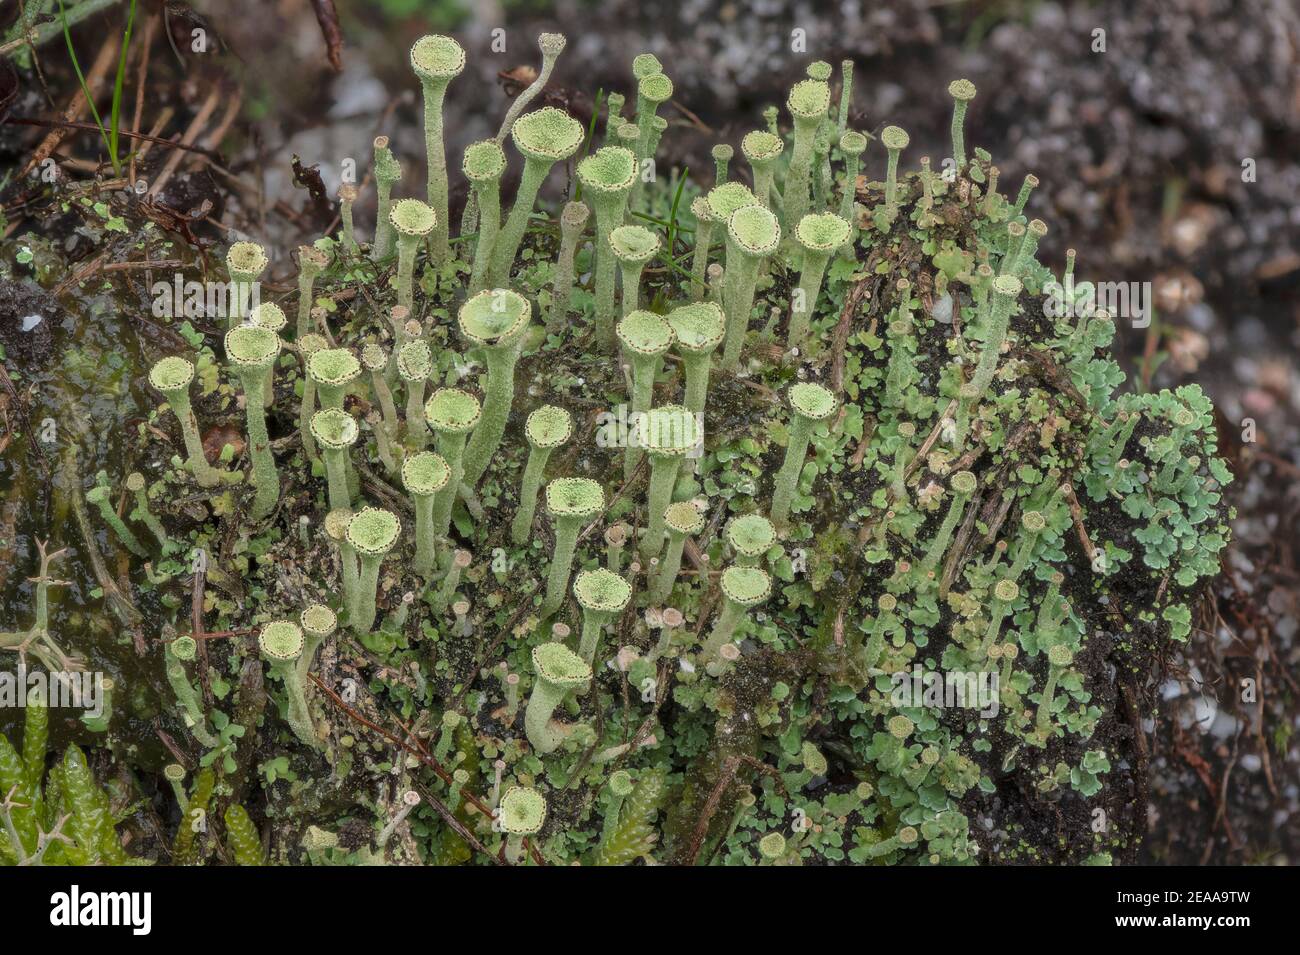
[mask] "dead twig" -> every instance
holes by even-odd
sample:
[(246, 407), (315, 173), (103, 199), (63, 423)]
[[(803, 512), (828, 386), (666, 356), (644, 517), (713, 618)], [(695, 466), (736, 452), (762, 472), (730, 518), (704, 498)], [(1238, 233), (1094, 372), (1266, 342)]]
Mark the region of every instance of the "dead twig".
[(341, 52), (343, 44), (343, 39), (337, 12), (333, 0), (312, 0), (312, 6), (327, 47), (327, 56), (332, 68), (336, 72), (342, 72)]
[[(184, 145), (193, 145), (202, 130), (207, 124), (225, 92), (219, 86), (212, 88), (198, 111), (187, 128), (180, 141)], [(173, 176), (183, 157), (183, 152), (177, 151), (170, 155), (159, 174), (151, 185), (147, 193), (149, 197), (156, 198)]]
[(1062, 487), (1080, 543), (1091, 566), (1096, 566), (1097, 551), (1090, 539), (1083, 522), (1083, 512), (1072, 485), (1066, 482)]

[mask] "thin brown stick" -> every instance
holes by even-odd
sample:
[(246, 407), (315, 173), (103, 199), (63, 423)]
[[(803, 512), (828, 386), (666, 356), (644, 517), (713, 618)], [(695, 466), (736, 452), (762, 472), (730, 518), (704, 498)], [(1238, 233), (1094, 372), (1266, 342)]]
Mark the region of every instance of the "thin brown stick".
[(1082, 508), (1078, 500), (1072, 485), (1068, 482), (1062, 485), (1080, 543), (1084, 550), (1090, 565), (1095, 567), (1096, 549), (1090, 539), (1083, 522)]
[(498, 854), (493, 854), (455, 817), (454, 812), (439, 799), (426, 787), (416, 781), (412, 781), (412, 785), (425, 801), (435, 809), (446, 824), (473, 848), (488, 858), (496, 865), (506, 865), (504, 859)]
[(694, 865), (704, 842), (710, 821), (715, 814), (726, 789), (734, 780), (740, 761), (738, 756), (733, 755), (726, 758), (722, 765), (718, 780), (705, 803), (700, 816), (692, 832), (684, 857), (684, 864), (688, 866)]
[[(172, 147), (179, 150), (203, 155), (215, 161), (220, 158), (214, 153), (203, 147), (183, 143), (153, 134), (140, 133), (127, 130), (119, 130), (119, 135), (127, 138), (141, 141), (149, 145), (158, 144)], [(91, 123), (42, 119), (27, 117), (9, 117), (4, 120), (5, 124), (46, 128), (57, 130), (98, 131), (98, 127)]]
[[(210, 92), (186, 130), (180, 142), (185, 145), (193, 145), (199, 134), (206, 125), (214, 112), (222, 95), (222, 90), (215, 86)], [(150, 186), (147, 194), (151, 197), (156, 197), (166, 185), (178, 167), (184, 154), (178, 151), (170, 155), (159, 175)]]
[[(146, 22), (137, 77), (136, 96), (131, 131), (131, 138), (137, 137), (141, 126), (145, 94), (149, 73), (151, 47), (158, 22), (157, 14), (149, 15)], [(130, 156), (129, 163), (128, 181), (134, 184), (136, 176), (137, 153), (133, 150)]]
[[(85, 76), (84, 90), (90, 90), (93, 95), (115, 61), (120, 41), (111, 36), (100, 50), (89, 71)], [(51, 155), (66, 136), (68, 130), (54, 123), (49, 123), (54, 126), (38, 146), (17, 178), (22, 179), (39, 166)], [(64, 123), (71, 123), (79, 117), (86, 108), (87, 102), (83, 88), (78, 88), (63, 115)], [(99, 126), (88, 127), (99, 133)], [(18, 121), (10, 117), (7, 122), (13, 123)]]

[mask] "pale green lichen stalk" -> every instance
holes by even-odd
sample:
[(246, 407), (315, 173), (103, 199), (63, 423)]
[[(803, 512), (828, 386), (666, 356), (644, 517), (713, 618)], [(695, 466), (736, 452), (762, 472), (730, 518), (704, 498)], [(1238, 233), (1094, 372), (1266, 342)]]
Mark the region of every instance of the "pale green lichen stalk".
[(345, 348), (327, 348), (314, 351), (307, 358), (307, 374), (313, 381), (321, 409), (343, 410), (347, 389), (361, 374), (361, 366), (355, 354)]
[(295, 622), (283, 620), (266, 624), (257, 638), (262, 657), (270, 664), (272, 674), (281, 679), (286, 695), (286, 721), (300, 741), (313, 748), (319, 747), (321, 742), (311, 717), (305, 688), (298, 669), (298, 663), (304, 651), (305, 642), (303, 632)]
[(551, 617), (561, 606), (568, 583), (576, 548), (578, 535), (582, 527), (599, 516), (605, 508), (604, 492), (599, 483), (586, 478), (559, 478), (547, 483), (545, 491), (547, 510), (553, 521), (555, 530), (555, 544), (548, 574), (545, 596), (538, 615), (543, 619)]
[(725, 316), (721, 307), (715, 302), (701, 302), (678, 307), (667, 314), (666, 319), (674, 334), (674, 348), (681, 355), (685, 374), (684, 405), (692, 414), (704, 414), (713, 354), (724, 339), (726, 330)]
[(299, 402), (298, 426), (304, 451), (309, 460), (315, 462), (319, 457), (313, 436), (310, 430), (310, 420), (316, 409), (316, 380), (306, 371), (312, 354), (328, 347), (328, 343), (321, 335), (310, 333), (299, 338), (295, 344), (304, 369), (301, 384), (301, 393)]
[(481, 291), (486, 286), (488, 270), (500, 227), (500, 180), (506, 168), (506, 155), (496, 140), (485, 140), (469, 145), (463, 157), (462, 169), (473, 190), (478, 212), (478, 236), (475, 244), (469, 289), (471, 294)]
[(327, 409), (318, 412), (311, 418), (310, 431), (315, 441), (322, 450), (326, 472), (328, 501), (330, 510), (349, 510), (352, 506), (347, 474), (348, 453), (359, 437), (359, 430), (355, 419), (345, 412), (337, 409)]
[(634, 153), (620, 146), (606, 146), (581, 161), (577, 168), (577, 177), (596, 212), (595, 325), (598, 343), (608, 352), (614, 351), (615, 316), (616, 256), (610, 244), (610, 235), (622, 222), (628, 194), (637, 177), (638, 166)]
[(588, 666), (592, 666), (599, 647), (602, 630), (627, 606), (632, 594), (631, 585), (621, 576), (603, 568), (580, 572), (575, 579), (573, 592), (582, 610), (582, 627), (579, 644), (578, 654)]
[(343, 586), (343, 608), (350, 613), (358, 590), (359, 570), (356, 550), (348, 541), (347, 530), (354, 513), (349, 509), (334, 509), (327, 513), (324, 523), (325, 534), (337, 545)]
[(149, 383), (167, 399), (168, 404), (180, 423), (183, 441), (186, 449), (186, 466), (201, 487), (212, 488), (220, 484), (220, 474), (207, 460), (189, 395), (189, 388), (196, 372), (192, 363), (183, 358), (173, 356), (161, 359), (150, 369)]
[(947, 547), (953, 532), (963, 515), (967, 503), (978, 488), (978, 480), (974, 473), (963, 469), (953, 474), (949, 482), (953, 497), (946, 514), (920, 565), (920, 573), (923, 578), (934, 570)]
[(267, 370), (272, 367), (280, 354), (281, 344), (278, 335), (268, 329), (252, 325), (243, 325), (228, 331), (225, 337), (225, 348), (228, 360), (241, 381), (245, 399), (245, 409), (254, 486), (256, 493), (250, 515), (253, 520), (262, 520), (270, 514), (279, 500), (280, 483), (266, 425), (263, 391)]
[(556, 406), (545, 405), (530, 413), (525, 423), (525, 436), (529, 446), (528, 458), (522, 475), (518, 509), (511, 525), (512, 542), (520, 546), (527, 541), (531, 532), (538, 494), (544, 479), (546, 465), (554, 449), (568, 441), (572, 432), (572, 419), (568, 412)]
[(440, 221), (432, 207), (414, 199), (403, 199), (393, 204), (390, 211), (389, 220), (397, 235), (399, 259), (397, 281), (398, 303), (409, 310), (413, 308), (413, 292), (415, 262), (421, 241), (435, 231)]
[(579, 202), (570, 202), (565, 205), (560, 216), (561, 240), (556, 262), (551, 305), (546, 322), (546, 332), (551, 335), (560, 335), (566, 327), (575, 276), (575, 256), (590, 215), (589, 206)]
[(991, 383), (997, 368), (1007, 333), (1010, 319), (1022, 287), (1020, 281), (1010, 274), (994, 278), (992, 302), (988, 312), (985, 342), (974, 374), (969, 384), (968, 392), (977, 400), (982, 398)]
[(335, 633), (338, 621), (335, 612), (329, 607), (323, 604), (315, 603), (305, 608), (300, 615), (298, 623), (304, 637), (304, 647), (297, 664), (299, 684), (306, 688), (308, 676), (317, 652), (326, 639)]
[(403, 344), (397, 353), (396, 367), (406, 393), (406, 407), (405, 416), (407, 445), (414, 450), (422, 450), (427, 442), (428, 430), (423, 418), (423, 408), (426, 383), (433, 370), (433, 356), (428, 344), (422, 340), (414, 339)]
[(258, 279), (269, 264), (269, 259), (264, 249), (256, 243), (245, 241), (233, 243), (227, 254), (226, 264), (231, 286), (227, 307), (228, 319), (228, 328), (233, 328), (246, 318), (251, 308), (260, 300)]
[(664, 522), (668, 535), (668, 545), (652, 582), (648, 595), (650, 606), (659, 606), (667, 601), (680, 570), (684, 546), (688, 537), (701, 532), (705, 527), (704, 515), (694, 501), (680, 501), (668, 505), (664, 514)]
[(861, 133), (853, 130), (848, 130), (840, 137), (839, 146), (846, 159), (846, 165), (843, 189), (839, 211), (840, 218), (852, 224), (855, 220), (854, 209), (857, 192), (857, 186), (861, 165), (861, 157), (868, 145), (868, 138)]
[(827, 420), (837, 410), (837, 402), (833, 394), (819, 384), (801, 383), (792, 386), (788, 395), (792, 413), (789, 428), (789, 438), (783, 463), (774, 480), (771, 514), (771, 520), (778, 526), (784, 526), (787, 522), (814, 428), (818, 423)]
[(86, 500), (96, 506), (102, 519), (114, 532), (123, 545), (133, 554), (139, 557), (147, 558), (149, 553), (115, 510), (111, 498), (111, 492), (104, 478), (102, 483), (98, 483), (85, 493)]
[(347, 540), (359, 557), (359, 572), (357, 590), (350, 612), (349, 623), (353, 630), (360, 633), (368, 632), (374, 624), (379, 572), (384, 557), (396, 544), (401, 532), (401, 524), (396, 515), (382, 509), (366, 507), (356, 513), (348, 524)]
[(800, 281), (792, 302), (787, 341), (788, 349), (803, 348), (808, 334), (810, 319), (815, 310), (827, 264), (831, 257), (851, 238), (852, 228), (847, 220), (831, 213), (818, 213), (805, 216), (799, 223), (795, 231), (795, 237), (803, 251)]
[(552, 720), (553, 713), (570, 693), (587, 684), (592, 679), (592, 668), (563, 644), (551, 642), (539, 645), (531, 651), (534, 674), (534, 683), (525, 711), (525, 730), (528, 741), (540, 756), (554, 752), (572, 731), (573, 726)]
[(346, 253), (354, 255), (359, 252), (359, 245), (356, 236), (353, 215), (353, 210), (358, 194), (358, 190), (355, 184), (345, 183), (339, 187), (338, 195), (340, 204), (341, 238), (341, 244)]
[(639, 225), (623, 225), (613, 230), (609, 236), (610, 247), (619, 263), (622, 286), (622, 313), (624, 317), (638, 309), (639, 293), (642, 272), (646, 264), (660, 249), (660, 240), (655, 233)]
[[(658, 107), (672, 98), (674, 88), (671, 80), (661, 72), (654, 72), (638, 77), (636, 125), (637, 130), (636, 153), (639, 168), (646, 168), (647, 163), (653, 164), (657, 142), (655, 121)], [(634, 193), (640, 193), (645, 181), (642, 176), (633, 188)]]
[(296, 331), (296, 339), (300, 345), (307, 335), (312, 332), (311, 317), (311, 310), (314, 304), (313, 297), (315, 282), (318, 276), (329, 266), (330, 260), (328, 253), (313, 246), (301, 246), (298, 251), (299, 268), (298, 283), (299, 296), (298, 303)]
[(774, 203), (773, 185), (776, 168), (785, 147), (785, 142), (781, 137), (765, 130), (756, 130), (748, 133), (742, 138), (741, 145), (742, 152), (751, 167), (753, 183), (753, 192), (758, 202), (771, 209)]
[(684, 406), (668, 405), (652, 409), (638, 418), (634, 433), (637, 443), (646, 450), (652, 465), (647, 496), (648, 517), (640, 548), (643, 558), (657, 557), (663, 546), (665, 533), (664, 518), (682, 462), (688, 453), (697, 452), (703, 437), (697, 416)]
[(197, 643), (191, 636), (180, 636), (166, 645), (165, 675), (182, 709), (182, 715), (193, 736), (205, 747), (214, 747), (219, 744), (210, 729), (202, 699), (191, 680), (187, 667), (197, 656)]
[(966, 79), (958, 79), (949, 84), (948, 91), (954, 100), (951, 126), (952, 156), (959, 172), (966, 166), (966, 159), (964, 129), (965, 115), (969, 102), (975, 98), (976, 89), (973, 83)]
[[(424, 105), (424, 124), (427, 166), (427, 202), (434, 215), (432, 249), (434, 262), (442, 263), (448, 254), (448, 185), (443, 130), (443, 105), (447, 88), (451, 81), (463, 71), (466, 61), (465, 52), (453, 38), (441, 35), (426, 35), (417, 40), (410, 50), (410, 63), (422, 85)], [(400, 235), (402, 228), (398, 221), (392, 220)]]
[(698, 302), (703, 299), (706, 287), (706, 275), (713, 230), (715, 223), (709, 210), (707, 198), (700, 196), (691, 201), (691, 211), (696, 219), (690, 288), (690, 297), (693, 302)]
[(724, 370), (735, 371), (738, 366), (754, 301), (761, 263), (778, 249), (781, 239), (781, 230), (775, 215), (762, 206), (752, 205), (736, 209), (727, 220), (726, 289), (725, 294), (727, 321), (721, 366)]
[[(667, 321), (652, 312), (637, 310), (626, 315), (618, 324), (616, 333), (624, 354), (630, 360), (632, 375), (632, 389), (630, 397), (629, 421), (651, 409), (655, 379), (659, 372), (663, 356), (675, 342), (675, 333)], [(625, 453), (624, 477), (629, 478), (642, 452), (630, 444)]]
[(416, 552), (412, 568), (416, 573), (428, 576), (434, 571), (438, 539), (435, 533), (434, 516), (434, 503), (437, 494), (447, 486), (451, 476), (451, 470), (444, 459), (434, 452), (422, 452), (407, 458), (403, 465), (401, 474), (403, 485), (412, 497), (416, 516), (415, 530)]
[[(250, 309), (246, 318), (247, 323), (265, 328), (278, 334), (287, 326), (287, 317), (280, 307), (270, 302), (262, 302)], [(266, 370), (263, 389), (263, 403), (268, 410), (274, 403), (274, 382), (275, 362)]]
[(561, 110), (547, 107), (520, 117), (514, 124), (511, 131), (512, 141), (525, 160), (523, 173), (510, 214), (497, 236), (489, 271), (489, 284), (500, 287), (509, 282), (512, 265), (524, 236), (540, 187), (554, 164), (565, 160), (575, 153), (582, 142), (584, 131), (582, 125)]
[(164, 527), (152, 511), (148, 497), (147, 483), (143, 475), (138, 472), (132, 472), (127, 478), (125, 487), (133, 496), (136, 506), (133, 516), (145, 524), (158, 542), (159, 546), (165, 550), (170, 546), (170, 540)]
[(702, 655), (706, 661), (716, 661), (724, 646), (732, 642), (737, 628), (749, 609), (767, 600), (771, 593), (771, 580), (768, 574), (760, 568), (733, 566), (724, 570), (720, 580), (720, 586), (723, 598), (723, 606), (702, 649)]
[(522, 339), (531, 318), (531, 305), (522, 295), (507, 289), (497, 288), (484, 291), (468, 299), (458, 312), (458, 327), (469, 346), (482, 351), (488, 369), (481, 419), (464, 451), (463, 481), (473, 489), (487, 469), (501, 442), (515, 394), (514, 376)]
[(447, 485), (435, 496), (433, 516), (433, 531), (435, 538), (445, 537), (450, 527), (453, 509), (464, 475), (464, 457), (468, 435), (480, 421), (482, 409), (479, 402), (473, 395), (458, 389), (445, 388), (435, 391), (426, 403), (424, 411), (425, 421), (437, 436), (437, 450), (451, 470)]
[(899, 158), (903, 149), (909, 145), (910, 138), (906, 131), (896, 126), (888, 126), (881, 132), (881, 141), (887, 151), (886, 206), (884, 212), (886, 219), (891, 222), (896, 215), (898, 207), (898, 189), (897, 174)]
[(376, 136), (373, 145), (374, 154), (373, 167), (377, 193), (376, 229), (371, 256), (377, 261), (387, 258), (394, 250), (395, 231), (389, 218), (392, 189), (402, 178), (402, 167), (391, 151), (388, 136)]
[(783, 212), (785, 224), (791, 228), (801, 220), (808, 208), (814, 143), (818, 128), (826, 117), (829, 109), (830, 95), (829, 86), (823, 81), (808, 79), (795, 84), (788, 97), (786, 105), (794, 121), (793, 147), (783, 195)]

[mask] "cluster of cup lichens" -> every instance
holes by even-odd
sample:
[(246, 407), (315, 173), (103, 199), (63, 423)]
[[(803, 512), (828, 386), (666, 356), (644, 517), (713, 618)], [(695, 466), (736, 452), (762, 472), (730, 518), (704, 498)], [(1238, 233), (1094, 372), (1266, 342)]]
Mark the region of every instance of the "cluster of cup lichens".
[[(525, 113), (526, 92), (499, 137), (470, 145), (461, 166), (473, 190), (476, 233), (464, 239), (472, 264), (468, 292), (456, 315), (461, 339), (484, 363), (483, 399), (461, 388), (434, 387), (432, 342), (419, 320), (414, 277), (422, 250), (435, 268), (449, 256), (447, 172), (440, 115), (447, 87), (465, 67), (464, 51), (449, 37), (427, 36), (413, 46), (410, 61), (424, 92), (428, 178), (422, 199), (395, 197), (403, 172), (383, 136), (374, 144), (379, 224), (368, 253), (379, 262), (396, 252), (390, 341), (338, 347), (312, 304), (317, 280), (331, 265), (325, 246), (301, 248), (296, 337), (285, 343), (286, 315), (275, 305), (246, 306), (269, 257), (250, 241), (232, 245), (226, 262), (237, 293), (225, 338), (225, 355), (243, 393), (253, 498), (247, 512), (253, 522), (271, 518), (280, 502), (281, 482), (267, 425), (282, 352), (292, 351), (302, 368), (297, 426), (305, 453), (325, 472), (326, 534), (335, 542), (341, 570), (343, 623), (359, 633), (374, 627), (381, 562), (402, 540), (402, 523), (394, 512), (361, 502), (355, 456), (366, 456), (368, 430), (381, 465), (408, 491), (414, 516), (412, 570), (432, 582), (462, 569), (448, 542), (457, 499), (471, 496), (498, 453), (514, 403), (515, 370), (533, 314), (530, 302), (507, 284), (542, 185), (554, 166), (573, 157), (585, 139), (583, 125), (553, 106)], [(824, 80), (806, 79), (790, 95), (796, 142), (781, 197), (773, 179), (785, 142), (772, 130), (746, 135), (741, 149), (754, 170), (754, 189), (726, 179), (728, 151), (718, 150), (719, 183), (695, 204), (699, 236), (686, 300), (661, 315), (639, 308), (644, 266), (662, 250), (658, 234), (631, 221), (665, 123), (657, 114), (674, 89), (656, 58), (645, 54), (635, 61), (636, 113), (624, 122), (612, 97), (603, 146), (592, 148), (575, 169), (587, 203), (566, 206), (551, 327), (563, 329), (576, 247), (594, 210), (594, 329), (598, 346), (628, 362), (635, 437), (625, 455), (625, 479), (648, 458), (645, 522), (637, 553), (652, 574), (647, 592), (656, 605), (671, 600), (687, 539), (704, 528), (703, 501), (675, 500), (684, 461), (701, 448), (710, 374), (738, 369), (760, 276), (781, 247), (784, 221), (792, 259), (803, 263), (790, 321), (789, 346), (804, 347), (828, 259), (852, 238), (853, 227), (831, 211), (806, 212), (813, 201), (813, 135), (826, 114), (830, 91)], [(545, 405), (527, 416), (528, 452), (510, 532), (516, 545), (530, 541), (539, 496), (554, 527), (554, 547), (538, 617), (543, 622), (559, 611), (569, 590), (579, 537), (605, 511), (606, 489), (589, 478), (544, 476), (552, 452), (571, 438), (574, 426), (567, 410)], [(701, 652), (711, 662), (725, 655), (747, 610), (769, 597), (772, 581), (757, 559), (787, 524), (813, 429), (833, 415), (838, 400), (820, 384), (801, 383), (791, 388), (789, 442), (775, 484), (771, 515), (732, 523), (731, 538), (738, 562), (721, 576), (722, 610)], [(574, 666), (560, 667), (562, 646), (548, 644), (550, 667), (539, 665), (526, 727), (533, 745), (550, 750), (546, 688), (589, 682), (601, 630), (629, 605), (632, 584), (613, 569), (580, 572), (573, 588), (584, 618)], [(159, 360), (149, 377), (178, 418), (186, 449), (185, 464), (201, 487), (215, 490), (240, 480), (211, 466), (189, 398), (195, 366), (182, 357)], [(315, 742), (300, 668), (288, 665), (306, 656), (299, 625), (281, 620), (263, 627), (262, 649), (288, 690), (290, 724), (300, 738)], [(523, 159), (523, 178), (503, 222), (499, 188), (508, 161), (502, 145), (507, 133)], [(655, 387), (670, 352), (683, 364), (681, 403), (654, 405)], [(342, 254), (363, 254), (352, 223), (355, 189), (344, 195)], [(714, 232), (721, 239), (725, 279), (705, 298)], [(362, 424), (348, 408), (347, 395), (368, 384), (373, 413)], [(544, 36), (544, 74), (553, 66), (564, 40)], [(745, 529), (757, 520), (767, 531), (756, 536)], [(845, 184), (848, 210), (856, 182)]]
[[(300, 248), (296, 335), (286, 342), (286, 316), (275, 304), (233, 305), (224, 344), (228, 366), (240, 385), (247, 424), (251, 522), (275, 519), (282, 483), (267, 422), (287, 352), (298, 365), (297, 431), (306, 457), (323, 477), (323, 528), (334, 548), (342, 584), (337, 620), (323, 605), (261, 627), (261, 651), (284, 686), (286, 722), (303, 742), (319, 747), (324, 737), (309, 708), (308, 675), (316, 649), (338, 624), (364, 635), (377, 625), (382, 564), (389, 554), (410, 555), (405, 567), (429, 589), (431, 606), (464, 622), (470, 605), (456, 593), (474, 554), (456, 546), (453, 518), (461, 502), (475, 521), (484, 513), (477, 492), (495, 465), (523, 460), (514, 495), (497, 496), (514, 545), (550, 544), (550, 560), (533, 609), (532, 686), (523, 721), (527, 740), (543, 756), (588, 733), (586, 726), (554, 719), (558, 708), (576, 712), (602, 661), (604, 633), (641, 608), (664, 622), (664, 638), (650, 657), (682, 652), (718, 678), (736, 664), (752, 613), (775, 592), (770, 555), (808, 534), (796, 516), (812, 507), (820, 468), (809, 466), (809, 450), (833, 440), (845, 409), (844, 392), (819, 371), (827, 337), (817, 321), (829, 267), (865, 231), (889, 232), (916, 187), (898, 172), (908, 134), (890, 125), (879, 136), (887, 155), (883, 200), (870, 213), (858, 205), (860, 165), (870, 137), (847, 128), (852, 75), (846, 66), (838, 114), (832, 118), (829, 64), (814, 63), (786, 100), (793, 127), (789, 151), (774, 117), (740, 141), (751, 185), (729, 177), (730, 147), (715, 149), (716, 183), (689, 205), (696, 221), (689, 277), (652, 300), (641, 293), (649, 262), (672, 255), (643, 213), (672, 84), (653, 55), (635, 59), (636, 113), (624, 121), (621, 96), (609, 96), (603, 143), (585, 143), (584, 125), (557, 108), (525, 109), (542, 87), (535, 83), (517, 99), (498, 136), (469, 145), (460, 166), (472, 192), (456, 247), (469, 272), (463, 292), (449, 301), (461, 355), (483, 369), (477, 388), (440, 382), (438, 371), (449, 363), (416, 274), (448, 265), (452, 250), (441, 111), (448, 87), (465, 66), (465, 52), (450, 37), (428, 36), (411, 48), (411, 64), (423, 87), (428, 177), (422, 198), (397, 197), (403, 170), (382, 136), (374, 143), (378, 222), (373, 242), (358, 239), (351, 219), (356, 190), (345, 194), (341, 242)], [(703, 451), (711, 382), (755, 371), (749, 329), (768, 275), (783, 268), (790, 275), (783, 360), (792, 372), (781, 403), (785, 446), (776, 459), (769, 506), (731, 519), (724, 532), (730, 564), (683, 574), (683, 557), (706, 531), (711, 505), (694, 479), (694, 457)], [(610, 506), (610, 487), (589, 477), (554, 473), (555, 452), (576, 438), (575, 418), (559, 404), (541, 404), (522, 417), (515, 386), (517, 362), (546, 332), (571, 335), (578, 254), (591, 240), (592, 350), (625, 368), (633, 436), (622, 456), (621, 482), (637, 504), (638, 537), (617, 524), (607, 530), (605, 567), (584, 546)], [(978, 342), (965, 344), (945, 443), (964, 446), (1005, 359), (1010, 323), (1045, 226), (1011, 219), (998, 269), (980, 266)], [(860, 673), (878, 671), (904, 623), (897, 595), (932, 590), (979, 483), (964, 467), (947, 476), (948, 509), (919, 561), (898, 568), (854, 652)], [(391, 300), (360, 341), (345, 342), (313, 305), (317, 281), (332, 265), (363, 254), (392, 271)], [(562, 209), (549, 312), (539, 316), (512, 273), (544, 184), (555, 167), (579, 157), (573, 170), (581, 195)], [(222, 494), (243, 479), (208, 462), (190, 398), (194, 364), (168, 356), (149, 375), (179, 421), (187, 468), (201, 488)], [(991, 591), (989, 623), (977, 649), (981, 660), (1008, 673), (1015, 646), (1000, 639), (1037, 536), (1066, 506), (1058, 495), (1021, 517), (1029, 541)], [(512, 859), (545, 819), (545, 800), (533, 790), (516, 788), (501, 801), (501, 823)], [(1020, 720), (1026, 737), (1041, 747), (1052, 732), (1053, 697), (1073, 658), (1066, 647), (1052, 647), (1037, 711)], [(374, 465), (408, 496), (412, 521), (365, 501), (359, 472)], [(237, 290), (257, 283), (268, 257), (252, 242), (232, 245), (226, 264)], [(906, 496), (915, 458), (916, 425), (904, 421), (888, 493)], [(968, 166), (963, 127), (973, 85), (953, 83), (952, 149), (959, 173)], [(896, 408), (915, 370), (901, 346), (891, 359), (881, 389)], [(507, 137), (523, 161), (522, 177), (508, 213), (501, 206)], [(177, 697), (196, 735), (208, 732), (188, 678), (177, 667)], [(716, 615), (698, 642), (677, 607), (716, 606)], [(928, 215), (940, 188), (922, 161), (920, 216)], [(563, 37), (543, 38), (542, 86), (563, 48)], [(903, 308), (883, 333), (893, 345), (910, 331), (910, 314)], [(1048, 629), (1067, 615), (1057, 584), (1044, 611)], [(503, 448), (512, 414), (525, 418), (516, 457)], [(572, 595), (581, 627), (556, 622)], [(839, 188), (831, 161), (833, 141), (843, 166)], [(774, 859), (786, 850), (769, 839), (763, 856)], [(1014, 206), (1017, 218), (1033, 185), (1029, 179)], [(404, 623), (412, 601), (405, 599), (393, 616)], [(538, 533), (538, 510), (549, 520), (550, 534)], [(911, 844), (905, 827), (890, 848)], [(718, 601), (695, 599), (715, 587)]]

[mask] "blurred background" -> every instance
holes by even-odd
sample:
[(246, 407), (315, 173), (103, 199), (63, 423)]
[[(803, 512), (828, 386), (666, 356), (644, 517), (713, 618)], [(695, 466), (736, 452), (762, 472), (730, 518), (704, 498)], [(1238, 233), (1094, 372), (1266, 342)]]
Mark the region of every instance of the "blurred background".
[[(1156, 318), (1148, 328), (1121, 327), (1115, 349), (1135, 388), (1160, 388), (1198, 381), (1220, 409), (1221, 446), (1237, 475), (1235, 537), (1221, 580), (1201, 604), (1192, 643), (1169, 661), (1160, 712), (1148, 714), (1150, 832), (1142, 858), (1157, 863), (1288, 863), (1300, 849), (1300, 776), (1297, 765), (1300, 580), (1300, 200), (1300, 10), (1293, 0), (1104, 0), (1076, 3), (1027, 0), (843, 0), (835, 3), (723, 0), (649, 4), (635, 0), (206, 0), (138, 4), (129, 54), (149, 78), (139, 96), (129, 87), (125, 113), (136, 131), (185, 141), (212, 154), (159, 150), (130, 173), (145, 180), (160, 225), (182, 226), (201, 255), (245, 234), (279, 250), (273, 282), (292, 279), (289, 249), (322, 233), (335, 216), (332, 198), (349, 159), (364, 176), (374, 135), (388, 134), (416, 192), (423, 181), (421, 109), (406, 50), (424, 32), (452, 32), (466, 48), (470, 64), (448, 93), (446, 126), (450, 167), (456, 168), (464, 145), (495, 133), (513, 96), (531, 81), (539, 63), (537, 34), (557, 30), (569, 39), (544, 98), (587, 122), (599, 90), (631, 93), (632, 56), (653, 51), (676, 86), (660, 156), (706, 187), (713, 179), (709, 149), (761, 126), (764, 106), (784, 104), (786, 90), (812, 60), (855, 63), (851, 125), (869, 134), (895, 123), (912, 135), (906, 162), (945, 154), (950, 113), (949, 80), (967, 76), (980, 91), (967, 116), (967, 144), (988, 149), (1012, 195), (1029, 172), (1041, 180), (1029, 210), (1050, 225), (1039, 255), (1056, 266), (1075, 248), (1081, 279), (1151, 283)], [(0, 63), (0, 161), (5, 239), (39, 233), (22, 176), (51, 131), (14, 118), (88, 119), (74, 108), (78, 83), (61, 36), (38, 49), (39, 77)], [(80, 61), (92, 84), (111, 77), (128, 3), (85, 0), (98, 9), (74, 31)], [(73, 176), (103, 175), (93, 135), (68, 131), (48, 152)], [(24, 309), (0, 296), (0, 343), (10, 355), (30, 346), (14, 328)], [(0, 590), (0, 612), (17, 612), (29, 595), (20, 581)], [(883, 149), (866, 153), (868, 178), (883, 176)], [(20, 4), (0, 4), (0, 29), (12, 29)], [(368, 234), (371, 203), (360, 203), (358, 227)], [(464, 182), (453, 176), (453, 210), (464, 201)]]

